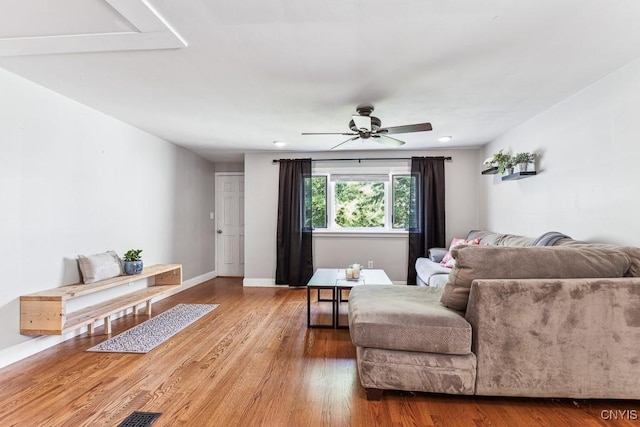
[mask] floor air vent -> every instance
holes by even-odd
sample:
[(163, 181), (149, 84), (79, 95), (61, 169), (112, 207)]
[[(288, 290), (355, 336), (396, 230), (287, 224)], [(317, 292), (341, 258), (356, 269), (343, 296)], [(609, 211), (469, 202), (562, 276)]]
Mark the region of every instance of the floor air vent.
[(161, 413), (147, 412), (142, 412), (136, 411), (127, 417), (124, 421), (117, 426), (120, 427), (146, 427), (151, 426), (156, 419), (160, 417)]

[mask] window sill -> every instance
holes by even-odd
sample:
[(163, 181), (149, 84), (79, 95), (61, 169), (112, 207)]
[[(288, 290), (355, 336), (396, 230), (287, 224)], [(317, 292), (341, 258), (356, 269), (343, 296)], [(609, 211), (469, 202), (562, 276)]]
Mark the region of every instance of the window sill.
[(313, 237), (323, 237), (333, 238), (337, 237), (344, 238), (407, 238), (409, 233), (405, 230), (397, 231), (380, 230), (374, 231), (361, 230), (355, 231), (341, 231), (313, 230)]

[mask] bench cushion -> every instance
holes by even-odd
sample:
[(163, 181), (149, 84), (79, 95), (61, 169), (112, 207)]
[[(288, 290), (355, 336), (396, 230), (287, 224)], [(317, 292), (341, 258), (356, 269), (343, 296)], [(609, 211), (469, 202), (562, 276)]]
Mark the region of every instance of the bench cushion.
[(351, 340), (355, 346), (385, 349), (463, 355), (471, 353), (471, 326), (460, 314), (443, 306), (439, 301), (443, 288), (420, 287), (396, 285), (374, 286), (363, 286), (353, 287), (349, 296), (349, 320)]

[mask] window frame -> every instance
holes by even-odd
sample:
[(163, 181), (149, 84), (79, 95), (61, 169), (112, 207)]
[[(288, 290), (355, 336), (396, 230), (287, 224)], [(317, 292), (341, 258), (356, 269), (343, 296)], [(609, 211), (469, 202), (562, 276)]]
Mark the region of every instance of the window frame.
[[(412, 173), (390, 173), (390, 187), (391, 185), (390, 198), (390, 225), (391, 229), (396, 230), (403, 230), (408, 231), (409, 227), (409, 224), (407, 224), (403, 227), (394, 227), (394, 214), (395, 196), (395, 192), (394, 179), (397, 177), (406, 177), (410, 179), (409, 186), (409, 192), (408, 196), (410, 200), (411, 185)], [(410, 212), (407, 212), (407, 221), (409, 221)]]
[[(339, 175), (345, 173), (341, 171), (313, 171), (312, 177), (324, 176), (326, 180), (326, 202), (327, 228), (313, 227), (314, 233), (330, 235), (329, 234), (383, 235), (387, 234), (398, 235), (408, 234), (408, 226), (404, 228), (393, 228), (393, 181), (395, 176), (411, 176), (410, 172), (407, 167), (400, 170), (397, 168), (388, 168), (383, 172), (375, 172), (375, 174), (385, 175), (389, 178), (384, 181), (384, 217), (385, 225), (382, 227), (338, 227), (335, 222), (336, 207), (335, 186), (336, 182), (331, 180), (331, 175)], [(349, 174), (353, 176), (360, 175), (371, 175), (370, 171), (355, 171)]]
[(313, 223), (313, 208), (311, 208), (311, 222), (312, 230), (326, 230), (329, 226), (329, 220), (330, 216), (329, 209), (329, 184), (329, 176), (326, 174), (311, 174), (311, 189), (312, 193), (311, 198), (313, 204), (313, 183), (314, 179), (319, 178), (324, 178), (325, 196), (324, 206), (324, 210), (325, 214), (324, 223), (327, 227), (316, 227)]

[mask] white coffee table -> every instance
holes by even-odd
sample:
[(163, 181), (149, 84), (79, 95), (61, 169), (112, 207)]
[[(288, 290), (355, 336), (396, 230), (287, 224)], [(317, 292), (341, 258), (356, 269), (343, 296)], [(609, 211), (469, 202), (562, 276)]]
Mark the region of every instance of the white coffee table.
[[(365, 285), (392, 285), (392, 282), (382, 269), (362, 269), (359, 280), (346, 280), (345, 269), (340, 269), (318, 268), (307, 285), (307, 326), (310, 328), (320, 327), (327, 328), (344, 328), (349, 327), (339, 325), (339, 303), (345, 301), (342, 297), (342, 291), (346, 289), (351, 289), (356, 286)], [(316, 288), (319, 302), (332, 302), (332, 325), (325, 325), (311, 324), (311, 290)], [(332, 294), (331, 299), (320, 299), (320, 290), (331, 290)]]

